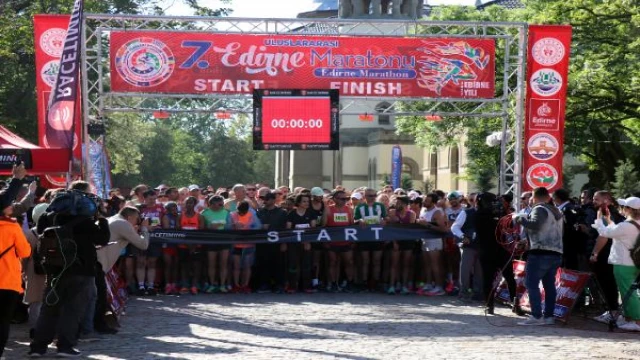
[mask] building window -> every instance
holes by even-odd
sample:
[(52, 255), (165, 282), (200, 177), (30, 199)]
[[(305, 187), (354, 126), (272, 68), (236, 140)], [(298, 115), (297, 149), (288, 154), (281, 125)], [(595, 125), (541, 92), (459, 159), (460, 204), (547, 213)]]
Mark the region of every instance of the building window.
[(381, 125), (390, 125), (390, 117), (389, 112), (388, 112), (392, 105), (390, 103), (386, 102), (382, 102), (378, 104), (377, 104), (375, 108), (375, 110), (378, 115), (378, 124)]

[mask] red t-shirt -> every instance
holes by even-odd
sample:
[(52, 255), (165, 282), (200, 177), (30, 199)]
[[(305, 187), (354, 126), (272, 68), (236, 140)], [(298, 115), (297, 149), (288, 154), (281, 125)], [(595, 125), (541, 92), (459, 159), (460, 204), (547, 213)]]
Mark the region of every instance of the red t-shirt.
[[(338, 208), (335, 206), (330, 206), (325, 210), (327, 214), (325, 226), (330, 227), (342, 227), (352, 225), (354, 222), (353, 213), (351, 207), (345, 206)], [(347, 241), (332, 241), (330, 245), (333, 246), (345, 246), (351, 243)]]
[(161, 218), (165, 215), (165, 211), (164, 207), (160, 204), (156, 204), (150, 207), (144, 206), (141, 211), (141, 217), (148, 218), (150, 227), (157, 227), (161, 226)]

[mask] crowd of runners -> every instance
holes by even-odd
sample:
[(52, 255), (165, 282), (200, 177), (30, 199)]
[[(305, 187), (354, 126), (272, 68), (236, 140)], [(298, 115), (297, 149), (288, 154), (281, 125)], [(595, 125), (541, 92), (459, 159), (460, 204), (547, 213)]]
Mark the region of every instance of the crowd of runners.
[[(380, 291), (390, 294), (417, 294), (429, 296), (456, 295), (466, 298), (482, 299), (483, 279), (476, 242), (463, 244), (464, 233), (453, 225), (457, 217), (465, 208), (475, 208), (476, 195), (453, 191), (447, 194), (441, 191), (424, 194), (417, 190), (393, 189), (390, 185), (378, 190), (363, 187), (349, 191), (340, 186), (332, 190), (315, 187), (310, 189), (281, 187), (274, 189), (258, 184), (237, 185), (229, 189), (202, 189), (195, 184), (181, 189), (162, 185), (154, 189), (139, 184), (132, 190), (130, 199), (123, 198), (118, 190), (113, 190), (107, 204), (113, 215), (126, 206), (137, 207), (149, 230), (161, 229), (259, 229), (278, 230), (367, 224), (421, 224), (426, 228), (443, 233), (442, 237), (409, 241), (362, 242), (333, 241), (329, 243), (247, 244), (186, 246), (152, 242), (146, 250), (140, 250), (130, 244), (123, 253), (120, 264), (131, 293), (138, 295), (175, 294), (245, 293), (249, 292), (312, 293), (319, 291), (340, 292)], [(505, 209), (512, 209), (512, 196), (501, 196)], [(466, 249), (467, 255), (461, 263), (461, 248)], [(529, 200), (523, 202), (525, 208)]]

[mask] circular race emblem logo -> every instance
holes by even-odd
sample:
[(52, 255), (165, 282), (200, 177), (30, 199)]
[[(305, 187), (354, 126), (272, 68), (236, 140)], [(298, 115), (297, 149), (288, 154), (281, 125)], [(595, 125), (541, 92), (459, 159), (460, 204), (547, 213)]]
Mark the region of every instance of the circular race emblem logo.
[(533, 92), (541, 96), (552, 96), (558, 93), (562, 86), (563, 81), (561, 75), (556, 71), (552, 69), (540, 69), (531, 76), (530, 83)]
[(528, 143), (527, 148), (530, 155), (534, 158), (538, 160), (548, 160), (553, 158), (558, 152), (559, 146), (557, 139), (553, 136), (549, 134), (545, 133), (539, 133), (530, 138)]
[(558, 173), (556, 169), (552, 166), (548, 164), (544, 163), (540, 163), (532, 166), (527, 172), (527, 176), (526, 176), (528, 184), (533, 188), (544, 187), (548, 189), (553, 187), (557, 184), (558, 180)]
[(66, 29), (58, 28), (53, 28), (46, 31), (41, 35), (39, 43), (41, 48), (46, 54), (50, 56), (59, 58), (62, 54), (64, 46), (64, 42), (66, 37), (67, 31)]
[(50, 87), (53, 87), (55, 84), (56, 78), (59, 70), (60, 62), (59, 60), (53, 60), (48, 62), (42, 67), (40, 75), (42, 80)]
[(175, 59), (170, 49), (162, 42), (156, 39), (150, 38), (137, 38), (121, 46), (116, 53), (115, 65), (118, 73), (127, 83), (139, 87), (151, 87), (162, 83), (170, 77), (175, 67)]
[(532, 54), (535, 61), (544, 66), (551, 66), (556, 64), (560, 62), (563, 58), (565, 54), (565, 48), (563, 44), (558, 39), (548, 37), (539, 40), (533, 45), (532, 50)]

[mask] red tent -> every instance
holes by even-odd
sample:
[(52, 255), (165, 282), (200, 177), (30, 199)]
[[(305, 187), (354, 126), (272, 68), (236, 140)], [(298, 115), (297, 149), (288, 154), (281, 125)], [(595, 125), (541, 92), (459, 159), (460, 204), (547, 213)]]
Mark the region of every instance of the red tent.
[(37, 175), (65, 173), (69, 171), (70, 149), (52, 149), (42, 148), (28, 142), (0, 125), (0, 175), (10, 175), (13, 164), (18, 161), (23, 161), (30, 175)]

